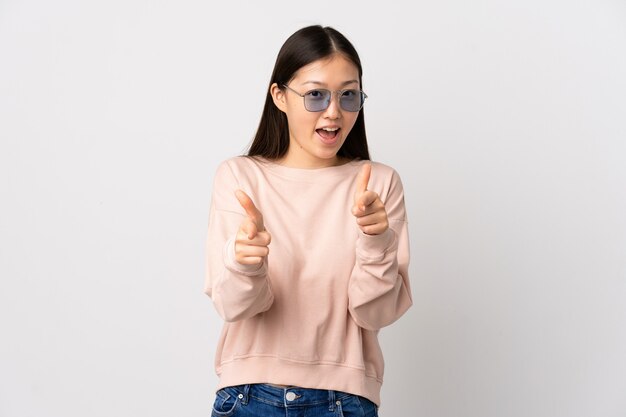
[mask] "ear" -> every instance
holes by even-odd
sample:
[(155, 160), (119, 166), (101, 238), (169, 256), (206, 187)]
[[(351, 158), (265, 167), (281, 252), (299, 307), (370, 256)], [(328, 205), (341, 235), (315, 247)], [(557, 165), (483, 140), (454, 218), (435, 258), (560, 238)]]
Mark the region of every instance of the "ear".
[(277, 83), (273, 83), (270, 87), (270, 93), (272, 97), (274, 103), (278, 109), (285, 113), (286, 111), (285, 92), (278, 87)]

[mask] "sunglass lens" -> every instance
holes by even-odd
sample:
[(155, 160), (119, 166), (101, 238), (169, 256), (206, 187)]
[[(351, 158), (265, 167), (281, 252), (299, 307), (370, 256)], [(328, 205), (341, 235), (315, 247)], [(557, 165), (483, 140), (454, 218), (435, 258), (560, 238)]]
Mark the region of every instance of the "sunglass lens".
[(342, 93), (340, 99), (340, 103), (342, 108), (347, 111), (355, 112), (359, 111), (362, 105), (362, 93), (358, 90), (347, 90)]
[(305, 104), (305, 108), (309, 111), (315, 112), (325, 110), (329, 105), (331, 94), (331, 92), (327, 90), (323, 90), (313, 90), (306, 93), (304, 99)]

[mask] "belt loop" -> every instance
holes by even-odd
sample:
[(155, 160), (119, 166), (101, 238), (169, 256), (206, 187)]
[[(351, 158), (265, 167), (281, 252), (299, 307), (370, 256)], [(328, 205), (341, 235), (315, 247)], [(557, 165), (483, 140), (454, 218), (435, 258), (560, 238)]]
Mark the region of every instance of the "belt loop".
[(330, 390), (328, 391), (329, 395), (329, 411), (333, 412), (334, 411), (335, 403), (335, 392), (334, 390)]
[(242, 404), (247, 406), (249, 399), (250, 384), (245, 384), (243, 387), (243, 395)]

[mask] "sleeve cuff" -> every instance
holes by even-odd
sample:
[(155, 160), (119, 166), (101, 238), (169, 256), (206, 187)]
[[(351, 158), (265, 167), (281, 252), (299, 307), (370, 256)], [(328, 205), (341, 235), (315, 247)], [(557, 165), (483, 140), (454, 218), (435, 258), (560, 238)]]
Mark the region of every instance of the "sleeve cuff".
[(386, 231), (378, 235), (368, 235), (359, 230), (359, 236), (356, 243), (356, 252), (358, 257), (365, 260), (371, 260), (373, 261), (382, 260), (387, 252), (397, 249), (397, 244), (396, 233), (392, 228), (388, 228)]

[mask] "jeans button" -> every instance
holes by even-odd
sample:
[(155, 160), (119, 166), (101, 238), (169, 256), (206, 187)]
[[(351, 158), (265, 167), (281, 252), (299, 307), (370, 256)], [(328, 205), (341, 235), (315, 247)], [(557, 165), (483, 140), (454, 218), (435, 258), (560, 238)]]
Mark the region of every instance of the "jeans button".
[(296, 394), (293, 392), (289, 392), (286, 394), (286, 398), (288, 401), (292, 401), (296, 399)]

